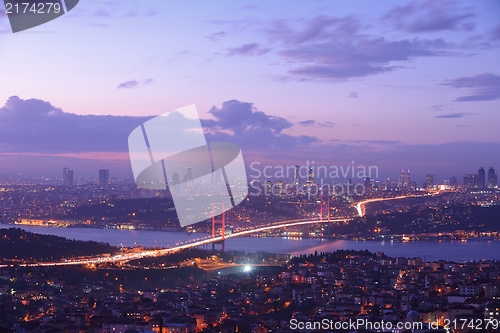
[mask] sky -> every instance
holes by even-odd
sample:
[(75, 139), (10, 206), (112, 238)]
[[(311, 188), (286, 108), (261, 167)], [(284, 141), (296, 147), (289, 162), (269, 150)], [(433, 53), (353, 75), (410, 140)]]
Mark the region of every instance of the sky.
[(13, 35), (3, 6), (0, 10), (0, 69), (3, 79), (0, 84), (0, 174), (62, 174), (62, 167), (72, 167), (77, 175), (97, 175), (98, 168), (109, 168), (111, 175), (131, 175), (127, 144), (128, 133), (151, 117), (192, 104), (196, 104), (208, 141), (232, 141), (240, 145), (246, 163), (258, 162), (264, 165), (303, 165), (308, 162), (328, 166), (355, 165), (378, 166), (380, 180), (390, 176), (395, 181), (402, 168), (411, 170), (415, 180), (423, 182), (426, 174), (434, 174), (437, 181), (477, 171), (480, 166), (500, 168), (500, 2), (494, 0), (476, 1), (253, 1), (110, 1), (82, 0), (72, 11), (54, 21)]

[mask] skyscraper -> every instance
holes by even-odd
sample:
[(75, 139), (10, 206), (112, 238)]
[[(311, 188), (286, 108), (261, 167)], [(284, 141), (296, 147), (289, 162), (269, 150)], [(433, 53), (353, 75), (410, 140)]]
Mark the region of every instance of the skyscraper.
[(476, 187), (476, 175), (472, 174), (465, 174), (464, 177), (464, 187), (471, 188)]
[(458, 177), (456, 177), (453, 175), (450, 177), (449, 184), (451, 187), (456, 187), (458, 185), (457, 178)]
[(371, 194), (372, 192), (372, 185), (371, 180), (370, 178), (366, 178), (364, 181), (364, 186), (366, 195), (367, 194)]
[(186, 177), (186, 181), (192, 181), (193, 179), (192, 173), (192, 169), (193, 168), (189, 167), (187, 169)]
[(298, 185), (299, 183), (299, 172), (300, 168), (297, 164), (297, 167), (296, 165), (293, 171), (293, 183), (294, 185)]
[(431, 174), (429, 174), (426, 176), (425, 187), (428, 189), (433, 187), (434, 186), (433, 179), (433, 175)]
[(488, 186), (489, 188), (493, 188), (497, 186), (498, 182), (498, 177), (493, 167), (490, 167), (488, 173)]
[(478, 171), (476, 182), (476, 187), (479, 188), (484, 188), (485, 186), (485, 172), (484, 167), (480, 167)]
[(109, 170), (107, 169), (100, 169), (99, 172), (99, 185), (107, 185), (109, 181)]
[(405, 178), (405, 183), (404, 187), (411, 187), (410, 182), (411, 184), (410, 174), (410, 170), (408, 170)]
[(313, 167), (310, 167), (309, 170), (308, 177), (308, 181), (310, 184), (314, 184), (314, 176)]
[(66, 167), (64, 168), (63, 169), (63, 185), (68, 186), (73, 186), (73, 169), (71, 169)]
[(405, 184), (405, 177), (404, 170), (402, 170), (400, 176), (399, 174), (398, 184), (398, 188), (403, 188)]

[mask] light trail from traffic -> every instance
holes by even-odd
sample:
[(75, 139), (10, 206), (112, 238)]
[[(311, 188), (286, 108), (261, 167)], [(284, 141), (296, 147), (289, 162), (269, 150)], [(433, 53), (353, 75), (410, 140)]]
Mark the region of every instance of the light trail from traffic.
[[(346, 222), (352, 220), (352, 217), (337, 217), (329, 221), (326, 219), (299, 221), (295, 220), (276, 223), (260, 227), (243, 230), (222, 236), (212, 237), (200, 240), (196, 240), (185, 244), (182, 242), (178, 245), (165, 249), (144, 250), (144, 251), (123, 254), (119, 254), (111, 256), (100, 256), (81, 259), (75, 259), (63, 260), (55, 262), (25, 263), (20, 263), (19, 266), (36, 267), (59, 266), (82, 265), (90, 265), (95, 264), (125, 262), (150, 257), (156, 257), (165, 255), (182, 250), (219, 242), (227, 239), (249, 235), (254, 233), (263, 232), (276, 229), (310, 224), (325, 223)], [(355, 207), (360, 217), (364, 216), (365, 205), (369, 203), (392, 200), (428, 196), (438, 194), (439, 192), (434, 193), (427, 193), (422, 195), (412, 196), (405, 195), (396, 197), (367, 199), (356, 204)], [(12, 266), (3, 264), (0, 268)]]
[[(148, 257), (157, 257), (176, 252), (182, 250), (201, 246), (222, 241), (223, 241), (223, 236), (218, 236), (213, 238), (209, 238), (197, 241), (193, 241), (186, 244), (178, 245), (167, 249), (147, 250), (139, 252), (123, 254), (118, 254), (113, 256), (105, 257), (104, 256), (70, 260), (53, 262), (47, 262), (19, 264), (21, 266), (36, 267), (59, 266), (82, 265), (123, 262), (140, 259)], [(310, 224), (323, 223), (332, 223), (351, 220), (351, 218), (336, 218), (338, 219), (324, 220), (296, 221), (292, 222), (283, 222), (276, 224), (245, 230), (226, 235), (225, 234), (225, 239), (227, 239), (249, 235), (255, 233), (267, 231), (276, 229)], [(0, 265), (0, 268), (4, 268), (12, 265)]]

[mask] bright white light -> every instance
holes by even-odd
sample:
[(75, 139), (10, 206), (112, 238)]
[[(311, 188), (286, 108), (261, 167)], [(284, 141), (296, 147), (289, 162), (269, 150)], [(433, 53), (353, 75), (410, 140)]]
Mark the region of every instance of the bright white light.
[(250, 272), (251, 268), (251, 266), (245, 266), (244, 268), (244, 272)]

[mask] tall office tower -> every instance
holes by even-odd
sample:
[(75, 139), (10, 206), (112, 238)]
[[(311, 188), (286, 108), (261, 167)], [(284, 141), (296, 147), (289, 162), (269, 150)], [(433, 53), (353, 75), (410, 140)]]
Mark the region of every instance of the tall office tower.
[(483, 167), (480, 167), (478, 171), (477, 177), (476, 180), (476, 187), (479, 188), (484, 188), (485, 186), (485, 171)]
[(266, 194), (269, 195), (271, 194), (272, 189), (273, 185), (272, 181), (268, 180), (270, 181), (267, 181), (266, 186)]
[(370, 178), (366, 178), (364, 181), (364, 186), (366, 194), (371, 194), (372, 192), (372, 185), (371, 180)]
[(310, 184), (314, 184), (314, 176), (313, 167), (310, 167), (309, 169), (308, 178), (308, 182), (310, 182)]
[(172, 175), (172, 185), (175, 185), (180, 183), (180, 177), (178, 173), (176, 172), (175, 171)]
[(405, 187), (411, 187), (410, 170), (408, 170), (406, 175), (405, 182)]
[(300, 168), (299, 166), (295, 166), (295, 167), (293, 171), (293, 183), (294, 185), (298, 185), (299, 183), (299, 172)]
[(457, 176), (456, 178), (453, 174), (450, 178), (449, 183), (450, 186), (455, 187), (458, 185), (457, 178)]
[(404, 170), (402, 170), (400, 176), (399, 174), (398, 184), (398, 188), (403, 188), (405, 183), (405, 177)]
[(476, 178), (474, 174), (465, 174), (464, 177), (464, 187), (471, 188), (476, 187), (475, 181), (475, 177)]
[(391, 189), (391, 180), (389, 176), (387, 179), (386, 177), (385, 184), (385, 189), (386, 191), (390, 191)]
[(64, 168), (63, 169), (63, 185), (68, 186), (73, 186), (73, 169), (71, 169), (66, 167)]
[(192, 173), (192, 169), (193, 168), (189, 167), (187, 169), (186, 177), (186, 181), (192, 181), (193, 179)]
[(433, 175), (431, 174), (429, 174), (426, 176), (425, 187), (428, 189), (433, 187), (434, 186), (433, 179)]
[(488, 173), (488, 187), (491, 188), (495, 188), (498, 184), (498, 176), (496, 173), (494, 168), (492, 167), (490, 167)]
[(100, 169), (99, 172), (99, 185), (107, 185), (109, 181), (109, 170), (107, 169)]

